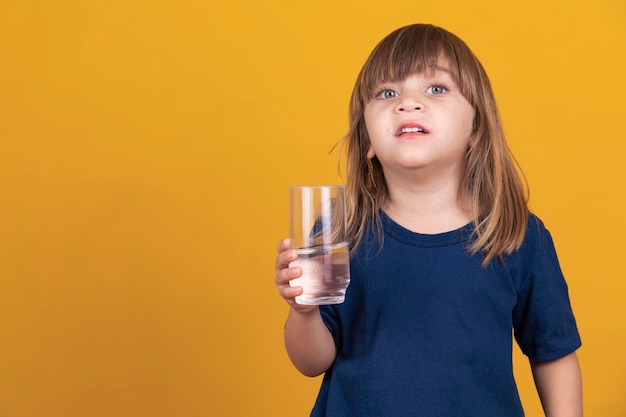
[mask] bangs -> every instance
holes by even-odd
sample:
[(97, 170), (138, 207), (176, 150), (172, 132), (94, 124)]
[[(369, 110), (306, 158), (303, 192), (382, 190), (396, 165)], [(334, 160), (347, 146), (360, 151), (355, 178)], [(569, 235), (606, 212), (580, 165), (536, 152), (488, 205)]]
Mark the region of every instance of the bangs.
[(364, 103), (368, 102), (376, 92), (375, 90), (381, 83), (401, 81), (414, 74), (429, 74), (442, 67), (448, 71), (466, 98), (471, 95), (462, 81), (466, 78), (461, 72), (457, 53), (460, 45), (462, 49), (468, 49), (463, 42), (454, 35), (438, 27), (425, 25), (402, 27), (381, 41), (372, 52), (361, 72), (359, 83), (359, 92)]

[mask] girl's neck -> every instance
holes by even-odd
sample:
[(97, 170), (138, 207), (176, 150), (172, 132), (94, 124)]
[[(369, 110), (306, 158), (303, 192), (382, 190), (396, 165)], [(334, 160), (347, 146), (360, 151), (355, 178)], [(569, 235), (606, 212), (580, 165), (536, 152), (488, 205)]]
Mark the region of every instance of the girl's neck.
[(467, 205), (458, 191), (458, 184), (441, 182), (424, 184), (395, 185), (388, 182), (388, 196), (382, 208), (390, 218), (403, 227), (414, 232), (428, 234), (442, 233), (454, 230), (464, 226), (473, 220)]

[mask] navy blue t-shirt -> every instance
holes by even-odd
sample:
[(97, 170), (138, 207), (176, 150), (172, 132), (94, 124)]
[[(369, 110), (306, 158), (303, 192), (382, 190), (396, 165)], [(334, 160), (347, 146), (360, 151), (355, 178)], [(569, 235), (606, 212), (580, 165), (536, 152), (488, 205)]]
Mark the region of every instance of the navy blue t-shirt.
[(446, 233), (431, 235), (414, 233), (402, 227), (381, 212), (384, 235), (382, 249), (373, 233), (367, 233), (363, 241), (351, 258), (351, 281), (344, 304), (321, 307), (322, 317), (334, 337), (338, 352), (335, 362), (325, 375), (311, 416), (361, 417), (408, 416), (443, 417), (515, 417), (524, 415), (513, 375), (512, 362), (512, 332), (524, 353), (534, 360), (548, 360), (560, 358), (578, 349), (581, 343), (570, 304), (567, 286), (561, 271), (551, 236), (537, 217), (530, 215), (524, 242), (519, 250), (482, 268), (480, 254), (470, 255), (466, 249), (472, 230), (471, 225)]

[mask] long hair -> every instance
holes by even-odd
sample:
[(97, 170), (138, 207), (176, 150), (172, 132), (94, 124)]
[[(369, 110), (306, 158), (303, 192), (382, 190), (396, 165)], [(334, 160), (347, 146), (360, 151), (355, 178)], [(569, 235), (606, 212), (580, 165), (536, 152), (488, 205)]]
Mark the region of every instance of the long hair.
[(349, 111), (349, 130), (344, 139), (347, 167), (348, 233), (355, 249), (362, 241), (364, 232), (370, 223), (382, 242), (382, 229), (379, 212), (387, 197), (387, 188), (381, 164), (376, 157), (371, 160), (366, 157), (370, 142), (364, 118), (364, 109), (375, 93), (374, 89), (379, 83), (401, 81), (413, 74), (427, 72), (443, 59), (448, 63), (454, 80), (475, 112), (471, 146), (466, 155), (466, 170), (458, 193), (467, 197), (474, 224), (474, 236), (468, 249), (470, 253), (483, 253), (482, 266), (519, 248), (523, 240), (528, 217), (527, 188), (520, 170), (507, 144), (491, 85), (483, 66), (465, 43), (455, 35), (441, 28), (426, 24), (414, 24), (396, 30), (383, 39), (373, 50), (360, 72), (352, 93)]

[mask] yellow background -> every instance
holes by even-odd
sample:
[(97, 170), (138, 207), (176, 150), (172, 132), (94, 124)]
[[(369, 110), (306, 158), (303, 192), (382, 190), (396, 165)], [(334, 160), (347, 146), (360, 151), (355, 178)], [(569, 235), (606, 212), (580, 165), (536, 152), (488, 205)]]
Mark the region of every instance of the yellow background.
[[(626, 6), (622, 0), (505, 2), (500, 0), (468, 1), (250, 1), (0, 0), (0, 415), (6, 417), (307, 416), (321, 380), (300, 376), (288, 362), (281, 340), (286, 307), (272, 285), (276, 242), (287, 234), (287, 187), (294, 184), (343, 182), (337, 171), (338, 154), (328, 152), (346, 131), (347, 102), (356, 74), (373, 46), (393, 29), (412, 22), (432, 22), (461, 36), (481, 59), (492, 79), (510, 142), (531, 186), (531, 208), (546, 222), (555, 239), (584, 342), (579, 354), (584, 372), (586, 415), (597, 417), (626, 416), (625, 374), (626, 310), (625, 236), (626, 124)], [(515, 366), (528, 416), (540, 416), (540, 408), (525, 359), (515, 351)]]

